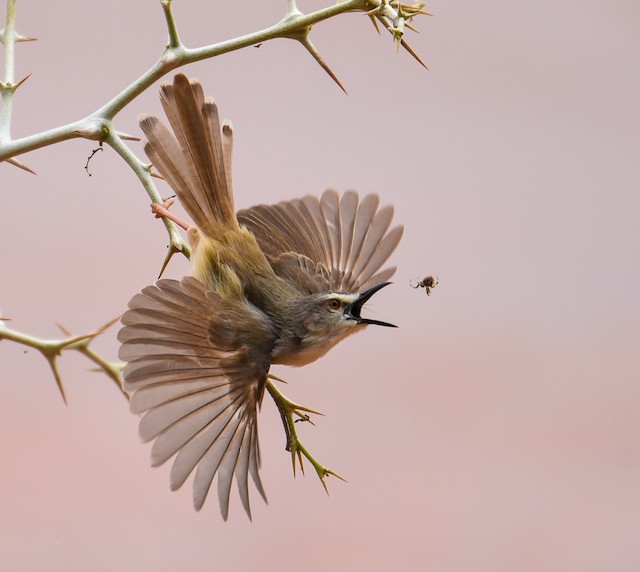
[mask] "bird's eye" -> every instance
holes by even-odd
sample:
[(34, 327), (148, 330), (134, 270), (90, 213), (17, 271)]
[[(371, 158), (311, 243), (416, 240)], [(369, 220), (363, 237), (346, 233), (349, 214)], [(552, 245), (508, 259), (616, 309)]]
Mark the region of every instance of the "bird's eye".
[(327, 302), (327, 309), (330, 310), (334, 311), (340, 309), (341, 305), (340, 301), (336, 299), (329, 299)]

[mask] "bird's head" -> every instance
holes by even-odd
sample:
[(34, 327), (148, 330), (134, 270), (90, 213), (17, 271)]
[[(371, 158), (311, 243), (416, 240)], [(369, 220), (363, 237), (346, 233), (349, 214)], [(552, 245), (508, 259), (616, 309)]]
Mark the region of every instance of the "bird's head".
[(391, 283), (386, 281), (360, 293), (347, 293), (333, 292), (314, 295), (303, 303), (298, 316), (302, 326), (306, 331), (307, 336), (322, 338), (324, 337), (337, 338), (336, 342), (366, 325), (377, 325), (391, 327), (397, 327), (393, 324), (377, 320), (361, 317), (364, 304), (378, 291)]
[(391, 327), (397, 326), (386, 322), (365, 318), (361, 314), (364, 305), (376, 292), (391, 283), (385, 282), (359, 293), (333, 292), (309, 295), (297, 299), (288, 306), (285, 316), (284, 326), (287, 332), (281, 339), (272, 356), (272, 363), (300, 366), (315, 361), (343, 339), (370, 324)]

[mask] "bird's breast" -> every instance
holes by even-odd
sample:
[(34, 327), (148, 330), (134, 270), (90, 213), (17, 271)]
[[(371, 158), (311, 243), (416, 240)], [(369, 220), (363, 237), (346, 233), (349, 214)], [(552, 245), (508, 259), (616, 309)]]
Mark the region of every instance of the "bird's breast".
[(272, 363), (298, 367), (306, 365), (315, 361), (326, 354), (333, 347), (351, 333), (350, 329), (346, 329), (342, 332), (334, 332), (330, 335), (322, 336), (314, 336), (311, 340), (310, 338), (294, 340), (290, 338), (282, 338), (277, 342), (272, 355)]

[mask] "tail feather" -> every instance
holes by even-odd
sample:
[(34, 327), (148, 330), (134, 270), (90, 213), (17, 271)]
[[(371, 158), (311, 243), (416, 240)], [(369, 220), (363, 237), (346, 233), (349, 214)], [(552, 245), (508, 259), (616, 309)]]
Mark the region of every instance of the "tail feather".
[(221, 223), (231, 226), (237, 226), (233, 197), (231, 172), (232, 132), (231, 124), (224, 123), (221, 128), (217, 107), (213, 100), (205, 97), (201, 84), (196, 80), (190, 80), (182, 74), (177, 74), (172, 84), (163, 85), (161, 89), (161, 102), (170, 124), (173, 133), (166, 128), (158, 118), (145, 116), (140, 118), (140, 125), (147, 138), (145, 152), (160, 173), (168, 182), (197, 227), (206, 234), (211, 234), (216, 226)]

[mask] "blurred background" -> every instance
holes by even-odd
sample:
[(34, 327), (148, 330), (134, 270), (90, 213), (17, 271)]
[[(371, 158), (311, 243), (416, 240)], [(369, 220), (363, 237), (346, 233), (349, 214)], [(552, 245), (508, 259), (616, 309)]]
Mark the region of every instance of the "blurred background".
[[(377, 35), (365, 15), (347, 14), (314, 27), (312, 40), (348, 90), (346, 97), (297, 42), (276, 40), (179, 70), (200, 80), (235, 126), (234, 179), (237, 208), (319, 193), (329, 187), (379, 193), (384, 204), (392, 203), (406, 234), (392, 261), (399, 266), (393, 283), (367, 304), (367, 315), (399, 324), (399, 330), (371, 328), (341, 344), (321, 361), (301, 369), (278, 368), (291, 399), (326, 413), (315, 426), (300, 425), (301, 439), (320, 461), (348, 478), (349, 484), (330, 479), (328, 498), (313, 472), (293, 478), (278, 412), (266, 397), (260, 418), (263, 479), (270, 505), (253, 493), (253, 524), (248, 521), (234, 492), (229, 521), (223, 523), (214, 497), (199, 514), (192, 509), (190, 484), (174, 494), (168, 490), (168, 466), (149, 468), (149, 445), (139, 443), (136, 418), (112, 382), (80, 355), (63, 355), (59, 363), (69, 403), (65, 408), (46, 362), (33, 350), (7, 342), (0, 344), (0, 564), (2, 570), (243, 570), (628, 571), (640, 569), (640, 302), (639, 191), (640, 177), (640, 5), (633, 0), (541, 2), (494, 0), (461, 4), (437, 0), (426, 7), (436, 15), (415, 20), (422, 34), (406, 36), (431, 71), (395, 48), (389, 34)], [(79, 139), (20, 156), (39, 176), (0, 164), (0, 315), (11, 317), (10, 327), (41, 337), (59, 337), (56, 321), (78, 334), (89, 332), (123, 312), (131, 295), (155, 280), (166, 252), (167, 233), (150, 215), (147, 197), (134, 175), (109, 147), (92, 158), (89, 177), (83, 166), (96, 144)], [(158, 2), (18, 1), (17, 31), (39, 39), (16, 47), (16, 78), (33, 74), (15, 96), (12, 135), (17, 138), (88, 116), (151, 66), (167, 43), (163, 14)], [(265, 28), (284, 16), (285, 0), (235, 3), (175, 0), (174, 9), (182, 41), (192, 48)], [(140, 113), (161, 113), (156, 85), (117, 116), (118, 130), (139, 135), (136, 118)], [(115, 326), (93, 344), (102, 355), (116, 361)], [(441, 281), (430, 297), (409, 285), (430, 273)], [(188, 274), (188, 262), (175, 256), (165, 276)], [(299, 8), (307, 13), (326, 4), (300, 0)], [(142, 157), (140, 142), (130, 146)]]

